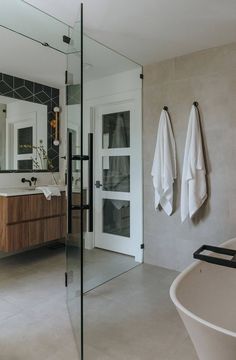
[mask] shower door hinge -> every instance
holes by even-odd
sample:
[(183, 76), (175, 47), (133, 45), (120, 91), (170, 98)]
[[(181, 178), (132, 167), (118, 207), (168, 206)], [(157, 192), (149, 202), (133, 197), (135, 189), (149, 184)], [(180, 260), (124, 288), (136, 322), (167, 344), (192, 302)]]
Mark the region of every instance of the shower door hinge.
[(69, 286), (68, 285), (68, 279), (67, 272), (65, 272), (65, 287)]
[(144, 79), (144, 75), (142, 74), (140, 74), (140, 79)]
[(141, 244), (140, 247), (142, 249), (144, 249), (144, 244)]
[(63, 35), (63, 42), (67, 44), (70, 44), (71, 38), (66, 35)]
[(68, 71), (66, 69), (65, 74), (65, 84), (69, 83), (68, 82)]

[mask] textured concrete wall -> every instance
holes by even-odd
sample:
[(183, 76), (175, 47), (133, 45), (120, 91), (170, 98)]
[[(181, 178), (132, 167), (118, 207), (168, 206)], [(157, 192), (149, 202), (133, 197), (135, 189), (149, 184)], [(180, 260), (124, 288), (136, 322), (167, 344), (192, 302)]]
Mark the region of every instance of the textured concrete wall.
[[(192, 254), (202, 243), (219, 244), (232, 237), (236, 237), (236, 43), (225, 46), (206, 50), (144, 67), (144, 114), (143, 137), (144, 177), (144, 224), (145, 262), (173, 269), (181, 270), (192, 262)], [(208, 173), (209, 197), (206, 203), (199, 212), (194, 221), (187, 220), (183, 225), (180, 219), (180, 188), (184, 150), (189, 114), (192, 102), (199, 101), (205, 142)], [(162, 211), (154, 211), (154, 193), (152, 184), (151, 171), (160, 112), (164, 104), (169, 107), (177, 147), (178, 169), (178, 177), (175, 188), (175, 212), (170, 218)]]

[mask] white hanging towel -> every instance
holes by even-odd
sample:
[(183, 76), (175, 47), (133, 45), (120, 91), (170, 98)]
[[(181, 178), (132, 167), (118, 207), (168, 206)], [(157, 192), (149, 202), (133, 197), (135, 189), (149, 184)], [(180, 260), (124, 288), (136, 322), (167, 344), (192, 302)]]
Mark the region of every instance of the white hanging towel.
[(59, 188), (58, 188), (54, 186), (40, 186), (35, 188), (37, 189), (35, 190), (39, 190), (43, 192), (45, 196), (45, 197), (47, 200), (51, 200), (51, 197), (54, 196), (61, 196), (61, 192), (60, 192)]
[(181, 193), (181, 217), (182, 223), (186, 219), (188, 215), (192, 218), (195, 213), (203, 204), (207, 197), (206, 174), (206, 170), (205, 166), (202, 139), (198, 109), (193, 104), (190, 114), (186, 140), (185, 147), (184, 159), (182, 176)]
[(175, 180), (177, 175), (176, 166), (176, 157), (175, 142), (173, 134), (170, 120), (169, 115), (167, 111), (163, 109), (160, 116), (155, 152), (151, 174), (153, 178), (153, 183), (155, 191), (155, 207), (157, 210), (159, 203), (166, 213), (169, 217), (173, 211), (173, 188), (174, 178)]

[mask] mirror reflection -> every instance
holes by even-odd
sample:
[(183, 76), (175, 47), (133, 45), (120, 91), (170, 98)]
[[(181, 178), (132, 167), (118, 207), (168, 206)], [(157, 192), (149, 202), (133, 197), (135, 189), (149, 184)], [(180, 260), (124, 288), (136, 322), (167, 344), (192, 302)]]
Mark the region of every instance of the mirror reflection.
[[(66, 53), (68, 46), (63, 40), (63, 36), (69, 36), (70, 32), (69, 26), (57, 20), (19, 0), (1, 1), (0, 28), (1, 57), (0, 62), (0, 140), (0, 172), (12, 172), (48, 171), (59, 172), (59, 164), (65, 172), (63, 161), (59, 162), (59, 152), (65, 157), (65, 146), (62, 139), (64, 135), (63, 120), (62, 109), (64, 101), (64, 96), (66, 60)], [(59, 131), (62, 126), (62, 132)]]
[[(27, 80), (28, 76), (27, 74), (20, 78), (13, 75), (9, 75), (21, 69), (20, 63), (14, 62), (9, 68), (9, 73), (4, 73), (0, 73), (0, 88), (1, 134), (0, 157), (1, 161), (0, 166), (0, 171), (59, 171), (59, 115), (60, 111), (59, 102), (59, 89), (50, 86)], [(44, 71), (45, 67), (41, 67), (41, 71)], [(0, 32), (0, 44), (1, 42), (1, 30)], [(27, 52), (24, 57), (26, 61)]]
[(0, 170), (44, 170), (49, 169), (52, 165), (47, 153), (47, 107), (48, 106), (15, 99), (10, 97), (0, 96)]

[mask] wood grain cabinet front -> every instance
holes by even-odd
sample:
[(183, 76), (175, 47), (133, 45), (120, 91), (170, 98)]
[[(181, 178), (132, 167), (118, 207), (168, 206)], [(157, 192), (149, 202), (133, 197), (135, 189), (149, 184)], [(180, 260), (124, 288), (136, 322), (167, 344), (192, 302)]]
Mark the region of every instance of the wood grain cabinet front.
[[(72, 213), (72, 233), (75, 234), (80, 234), (81, 228), (81, 214), (80, 210), (74, 210)], [(81, 194), (79, 193), (73, 193), (72, 198), (73, 204), (76, 205), (81, 205)], [(86, 218), (87, 220), (86, 214), (87, 216), (86, 212), (84, 212), (83, 217), (83, 230), (86, 231), (87, 223)], [(86, 198), (87, 194), (87, 192), (88, 191), (84, 190), (83, 195), (84, 199), (83, 200), (85, 204), (87, 202)]]
[(6, 223), (9, 224), (30, 220), (32, 217), (30, 209), (30, 205), (31, 197), (34, 197), (32, 196), (15, 196), (11, 197), (8, 197), (4, 198), (4, 200), (6, 207)]
[(0, 212), (2, 215), (0, 219), (0, 251), (9, 252), (17, 251), (48, 242), (60, 239), (64, 237), (66, 232), (65, 221), (66, 216), (65, 197), (65, 192), (62, 192), (62, 196), (58, 197), (53, 197), (50, 201), (45, 198), (43, 194), (39, 194), (22, 196), (0, 197)]
[(32, 219), (43, 218), (59, 215), (61, 215), (62, 209), (62, 197), (52, 197), (51, 200), (47, 200), (43, 195), (39, 194), (30, 197), (29, 205), (31, 217)]
[(29, 225), (27, 222), (23, 222), (23, 223), (7, 225), (6, 228), (6, 237), (4, 242), (2, 242), (3, 248), (2, 246), (1, 251), (10, 252), (18, 251), (29, 247)]
[(45, 224), (44, 228), (45, 232), (44, 231), (45, 240), (46, 242), (56, 240), (54, 239), (59, 239), (62, 237), (61, 230), (61, 218), (59, 215), (58, 217), (54, 217), (45, 219)]
[(45, 238), (44, 231), (45, 220), (34, 220), (36, 221), (31, 221), (28, 223), (29, 227), (29, 247), (33, 246), (38, 245), (44, 242)]

